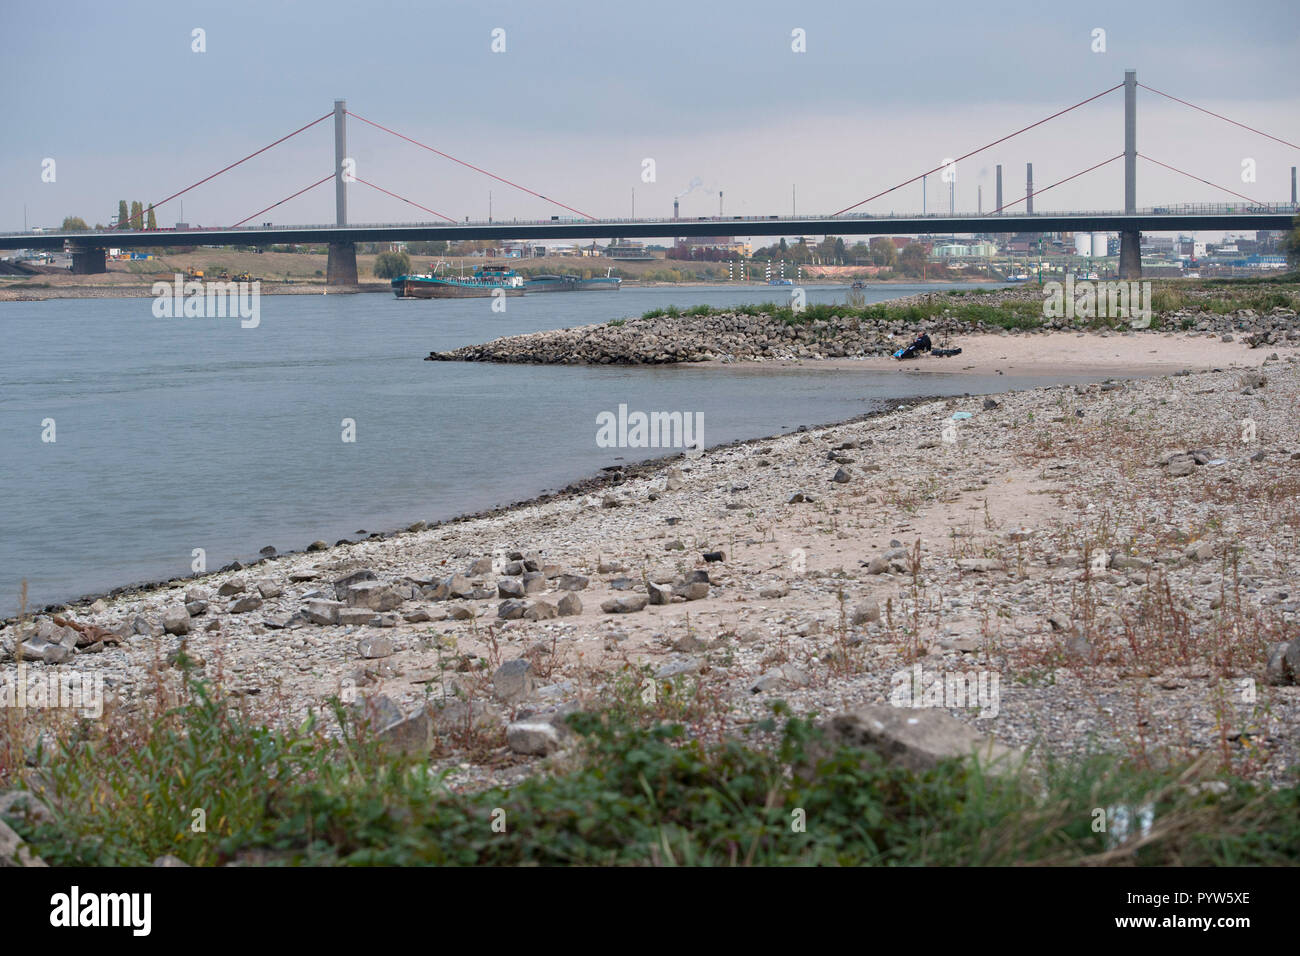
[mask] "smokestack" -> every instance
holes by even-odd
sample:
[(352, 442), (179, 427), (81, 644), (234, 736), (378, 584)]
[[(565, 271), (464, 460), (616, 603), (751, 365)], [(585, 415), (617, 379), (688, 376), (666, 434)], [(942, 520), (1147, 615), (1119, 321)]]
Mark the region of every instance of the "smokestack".
[(1027, 178), (1026, 193), (1027, 197), (1026, 202), (1026, 215), (1033, 215), (1033, 182), (1032, 163), (1026, 163), (1026, 174)]
[(1293, 206), (1297, 204), (1297, 167), (1293, 166), (1291, 168), (1291, 202)]
[(673, 204), (673, 219), (676, 220), (679, 218), (679, 201), (675, 197)]
[(1003, 204), (1002, 181), (1002, 167), (999, 163), (996, 167), (996, 199), (995, 212), (1000, 213)]

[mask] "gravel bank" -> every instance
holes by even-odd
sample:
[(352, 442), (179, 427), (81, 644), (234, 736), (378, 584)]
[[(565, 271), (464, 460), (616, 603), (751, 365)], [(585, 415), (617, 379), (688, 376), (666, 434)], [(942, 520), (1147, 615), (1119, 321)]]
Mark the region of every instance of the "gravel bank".
[[(612, 469), (581, 491), (459, 522), (304, 553), (71, 607), (60, 618), (83, 628), (68, 630), (50, 618), (0, 631), (0, 673), (12, 677), (14, 641), (27, 640), (28, 669), (61, 668), (100, 674), (121, 706), (150, 706), (159, 688), (180, 679), (173, 663), (182, 645), (203, 672), (276, 720), (298, 720), (341, 692), (410, 715), (430, 703), (454, 782), (470, 787), (528, 772), (552, 745), (546, 731), (504, 733), (511, 721), (548, 725), (563, 709), (604, 696), (620, 674), (696, 688), (689, 718), (701, 733), (751, 726), (777, 697), (797, 711), (826, 713), (890, 699), (939, 678), (973, 674), (998, 693), (981, 709), (946, 705), (946, 711), (1004, 742), (1068, 755), (1096, 749), (1162, 758), (1206, 753), (1246, 775), (1282, 780), (1300, 755), (1300, 688), (1280, 644), (1295, 638), (1300, 609), (1294, 569), (1300, 565), (1300, 368), (1289, 354), (1249, 371), (1233, 370), (919, 403), (867, 420), (727, 447), (632, 473)], [(483, 730), (480, 748), (458, 748), (453, 729), (468, 718)], [(1223, 365), (1249, 350), (1224, 344)]]

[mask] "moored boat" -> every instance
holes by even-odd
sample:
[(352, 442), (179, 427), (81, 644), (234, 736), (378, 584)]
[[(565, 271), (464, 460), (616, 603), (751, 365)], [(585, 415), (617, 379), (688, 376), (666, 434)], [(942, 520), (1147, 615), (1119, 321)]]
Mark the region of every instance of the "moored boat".
[(437, 269), (425, 275), (405, 275), (394, 278), (391, 283), (394, 294), (399, 298), (445, 298), (490, 297), (499, 291), (506, 296), (520, 296), (525, 294), (524, 280), (514, 269), (502, 266), (479, 266), (468, 276), (437, 275)]
[(617, 291), (621, 288), (621, 278), (611, 276), (612, 268), (605, 277), (587, 278), (571, 275), (543, 274), (524, 280), (524, 287), (527, 292)]

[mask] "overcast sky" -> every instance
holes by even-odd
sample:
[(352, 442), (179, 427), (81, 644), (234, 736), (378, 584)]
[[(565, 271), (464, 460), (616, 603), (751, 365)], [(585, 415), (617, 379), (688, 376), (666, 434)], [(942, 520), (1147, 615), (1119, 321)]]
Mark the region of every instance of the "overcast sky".
[[(682, 216), (716, 215), (721, 189), (727, 215), (789, 214), (796, 184), (800, 214), (834, 211), (1121, 82), (1128, 67), (1146, 84), (1300, 144), (1300, 1), (1220, 2), (965, 3), (581, 2), (453, 3), (373, 2), (15, 2), (4, 0), (0, 71), (6, 95), (0, 153), (0, 231), (31, 225), (57, 225), (66, 214), (107, 223), (121, 198), (157, 201), (331, 110), (339, 97), (355, 112), (596, 216), (618, 216), (639, 215), (670, 215), (673, 196), (682, 193)], [(1300, 152), (1140, 90), (1138, 150), (1259, 201), (1289, 200), (1289, 172)], [(1006, 201), (1022, 197), (1026, 160), (1040, 189), (1123, 149), (1122, 90), (959, 164), (955, 198), (958, 210), (993, 207), (993, 166), (1003, 163)], [(350, 119), (348, 147), (360, 177), (454, 218), (486, 218), (491, 190), (494, 218), (544, 218), (565, 211)], [(185, 219), (195, 225), (230, 225), (332, 172), (333, 124), (327, 121), (183, 196)], [(1122, 208), (1122, 167), (1119, 161), (1034, 199), (1037, 211)], [(1232, 201), (1220, 191), (1139, 160), (1138, 205)], [(426, 221), (430, 216), (359, 183), (349, 191), (351, 222)], [(279, 223), (333, 222), (333, 190), (328, 183), (258, 218)], [(859, 208), (865, 213), (921, 211), (919, 182)], [(930, 209), (947, 208), (946, 188), (930, 177)], [(161, 226), (181, 218), (175, 200), (158, 211)], [(1242, 182), (1242, 162), (1254, 159), (1257, 182)], [(206, 53), (192, 52), (194, 29), (205, 30)], [(55, 182), (41, 182), (44, 159), (55, 159)], [(806, 31), (806, 53), (791, 50), (795, 29)], [(655, 162), (656, 182), (641, 180), (646, 158)], [(1096, 28), (1105, 30), (1105, 52), (1092, 52)], [(504, 30), (505, 52), (491, 51), (496, 28)]]

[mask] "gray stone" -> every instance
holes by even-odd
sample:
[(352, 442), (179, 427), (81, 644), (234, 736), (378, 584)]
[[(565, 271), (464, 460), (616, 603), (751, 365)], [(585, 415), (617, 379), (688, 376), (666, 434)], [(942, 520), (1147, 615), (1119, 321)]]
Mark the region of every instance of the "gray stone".
[(848, 483), (854, 478), (854, 472), (846, 466), (842, 466), (836, 471), (831, 480), (836, 483)]
[(982, 764), (996, 772), (1017, 771), (1023, 759), (1023, 754), (975, 731), (971, 727), (940, 709), (928, 708), (904, 708), (887, 705), (873, 705), (833, 716), (821, 724), (830, 747), (843, 746), (875, 751), (889, 761), (916, 772), (923, 772), (934, 768), (941, 760), (977, 757)]
[(187, 634), (191, 627), (191, 616), (185, 607), (169, 607), (162, 614), (162, 625), (165, 632), (170, 634), (179, 635)]
[(767, 672), (750, 686), (749, 691), (755, 694), (775, 691), (796, 689), (808, 686), (811, 681), (810, 676), (803, 670), (791, 664), (784, 664)]
[(881, 612), (877, 601), (865, 601), (855, 606), (851, 615), (851, 623), (856, 626), (871, 622), (879, 621), (881, 617)]
[(337, 579), (333, 582), (337, 591), (341, 594), (353, 585), (361, 582), (377, 580), (377, 575), (372, 570), (366, 569), (361, 569), (352, 572), (344, 576)]
[(530, 602), (523, 600), (512, 599), (501, 602), (498, 608), (498, 618), (504, 620), (512, 620), (521, 619), (525, 611), (529, 608)]
[(988, 558), (967, 558), (957, 560), (957, 566), (960, 570), (980, 573), (984, 573), (1003, 570), (1004, 566), (1000, 560)]
[(243, 593), (246, 589), (246, 585), (243, 579), (236, 577), (228, 580), (219, 586), (217, 594), (220, 596), (231, 596), (235, 594)]
[(577, 594), (570, 592), (561, 597), (558, 603), (558, 611), (560, 616), (572, 616), (581, 614), (583, 610), (582, 603)]
[(687, 601), (694, 601), (703, 599), (708, 597), (710, 588), (707, 583), (699, 581), (692, 581), (694, 582), (684, 583), (673, 587), (673, 593), (684, 598)]
[(471, 564), (466, 574), (471, 577), (493, 573), (493, 558), (489, 556), (485, 556), (477, 559)]
[(44, 861), (34, 854), (20, 836), (10, 827), (0, 820), (0, 868), (17, 867), (46, 867)]
[(1294, 644), (1300, 644), (1300, 640), (1289, 643), (1281, 642), (1270, 645), (1265, 672), (1265, 680), (1268, 685), (1277, 686), (1286, 686), (1295, 682), (1295, 676), (1296, 671), (1289, 667), (1286, 660), (1290, 647)]
[(390, 638), (382, 635), (368, 635), (358, 641), (358, 652), (363, 659), (376, 659), (391, 656), (395, 651), (394, 641)]
[(545, 620), (554, 618), (559, 616), (559, 611), (556, 606), (545, 601), (538, 600), (530, 603), (530, 607), (525, 610), (523, 617), (526, 620)]
[(561, 749), (562, 743), (559, 731), (550, 723), (529, 720), (512, 723), (507, 728), (507, 744), (514, 753), (533, 756), (546, 756)]
[(229, 606), (229, 613), (244, 613), (262, 608), (263, 602), (262, 597), (252, 594), (247, 594), (238, 598)]
[(499, 597), (507, 599), (512, 598), (522, 598), (525, 593), (524, 583), (521, 578), (515, 577), (503, 577), (498, 579), (497, 584), (498, 593)]
[(256, 583), (256, 587), (261, 596), (268, 599), (282, 596), (283, 590), (279, 584), (268, 578), (261, 578)]
[(314, 599), (306, 602), (302, 609), (302, 614), (308, 621), (320, 625), (332, 625), (338, 623), (342, 606), (341, 602), (324, 599)]
[(355, 626), (370, 624), (376, 617), (376, 612), (368, 608), (362, 607), (344, 607), (339, 610), (338, 624)]
[(557, 582), (557, 586), (560, 590), (573, 591), (582, 590), (587, 588), (589, 584), (589, 580), (586, 576), (570, 573), (560, 574)]
[(528, 698), (534, 690), (533, 668), (528, 660), (521, 658), (503, 663), (493, 675), (493, 686), (496, 697), (509, 704), (518, 703)]
[(613, 614), (631, 613), (643, 610), (648, 605), (648, 597), (640, 595), (629, 595), (615, 598), (601, 603), (602, 612)]
[(345, 601), (349, 606), (365, 608), (375, 611), (387, 611), (396, 609), (405, 601), (405, 597), (394, 588), (372, 581), (362, 581), (349, 586), (345, 595)]
[(672, 597), (672, 592), (671, 588), (660, 585), (650, 581), (647, 585), (649, 603), (653, 605), (666, 605), (671, 603)]
[(203, 600), (191, 600), (186, 602), (184, 609), (190, 617), (195, 617), (200, 616), (206, 612), (208, 608), (208, 602)]

